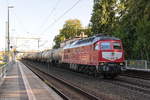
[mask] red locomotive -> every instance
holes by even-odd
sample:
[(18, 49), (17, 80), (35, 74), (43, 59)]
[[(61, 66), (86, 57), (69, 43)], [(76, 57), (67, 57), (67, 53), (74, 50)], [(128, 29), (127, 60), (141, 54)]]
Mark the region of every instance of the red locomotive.
[(23, 58), (25, 58), (31, 60), (45, 62), (54, 64), (64, 64), (69, 68), (73, 70), (96, 75), (101, 73), (104, 77), (114, 78), (115, 77), (119, 74), (125, 69), (124, 64), (124, 52), (121, 40), (115, 37), (110, 36), (106, 35), (97, 35), (90, 37), (81, 39), (79, 40), (75, 40), (74, 42), (70, 43), (63, 48), (55, 49), (30, 55)]
[(95, 36), (83, 39), (76, 41), (75, 42), (64, 47), (64, 51), (63, 55), (62, 62), (65, 63), (69, 64), (70, 69), (82, 71), (89, 73), (93, 73), (98, 74), (96, 73), (101, 73), (106, 77), (114, 77), (118, 75), (123, 69), (124, 71), (124, 52), (122, 44), (120, 39), (113, 37), (102, 35), (97, 35)]

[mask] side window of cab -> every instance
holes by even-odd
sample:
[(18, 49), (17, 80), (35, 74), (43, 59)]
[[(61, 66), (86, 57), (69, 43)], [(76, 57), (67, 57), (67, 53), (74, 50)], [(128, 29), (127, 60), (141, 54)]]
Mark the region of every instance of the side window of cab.
[(99, 50), (100, 48), (99, 47), (99, 43), (96, 43), (94, 49), (95, 50)]

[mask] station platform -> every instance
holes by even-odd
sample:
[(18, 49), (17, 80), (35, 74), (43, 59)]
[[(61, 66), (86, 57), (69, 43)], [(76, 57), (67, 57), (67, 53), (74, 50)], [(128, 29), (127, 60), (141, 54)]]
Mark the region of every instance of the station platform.
[(63, 99), (50, 88), (39, 78), (23, 64), (21, 62), (17, 61), (17, 62), (9, 66), (9, 68), (4, 79), (4, 81), (2, 85), (0, 87), (0, 100), (61, 100)]

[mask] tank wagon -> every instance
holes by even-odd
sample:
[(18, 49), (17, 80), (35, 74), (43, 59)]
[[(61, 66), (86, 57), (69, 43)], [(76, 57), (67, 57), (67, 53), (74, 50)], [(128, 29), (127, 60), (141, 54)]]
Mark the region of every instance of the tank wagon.
[[(113, 78), (120, 74), (121, 72), (125, 70), (124, 61), (125, 61), (124, 56), (124, 52), (121, 40), (115, 37), (104, 35), (96, 35), (94, 36), (77, 40), (71, 43), (66, 45), (65, 47), (42, 52), (26, 56), (25, 59), (34, 60), (48, 63), (52, 63), (53, 65), (58, 64), (62, 65), (62, 64), (66, 66), (70, 69), (77, 71), (96, 75), (101, 74), (106, 78)], [(41, 59), (38, 58), (38, 54), (42, 55)]]

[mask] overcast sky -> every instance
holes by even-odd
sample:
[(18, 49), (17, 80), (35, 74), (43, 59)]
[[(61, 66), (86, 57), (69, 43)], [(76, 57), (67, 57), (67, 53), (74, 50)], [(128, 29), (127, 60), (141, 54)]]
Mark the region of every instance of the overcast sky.
[[(5, 35), (7, 16), (7, 7), (9, 2), (9, 5), (14, 6), (14, 8), (10, 9), (10, 33), (12, 37), (20, 36), (21, 37), (40, 37), (41, 39), (42, 48), (47, 48), (52, 46), (52, 41), (55, 35), (57, 35), (62, 27), (66, 20), (71, 19), (79, 19), (84, 27), (87, 26), (88, 26), (91, 15), (92, 14), (93, 0), (80, 0), (80, 1), (72, 10), (67, 13), (59, 20), (58, 19), (63, 13), (74, 5), (78, 0), (0, 0), (0, 50), (5, 47), (4, 43), (5, 39), (4, 40)], [(34, 45), (38, 46), (35, 44), (32, 44), (32, 48)], [(57, 22), (54, 24), (52, 23)], [(44, 45), (42, 43), (43, 41)], [(23, 47), (24, 46), (20, 47), (23, 48)]]

